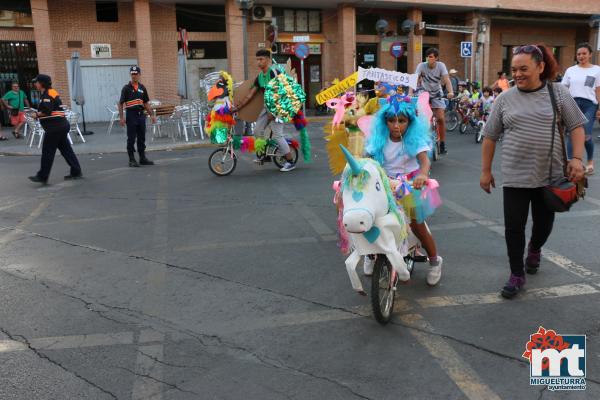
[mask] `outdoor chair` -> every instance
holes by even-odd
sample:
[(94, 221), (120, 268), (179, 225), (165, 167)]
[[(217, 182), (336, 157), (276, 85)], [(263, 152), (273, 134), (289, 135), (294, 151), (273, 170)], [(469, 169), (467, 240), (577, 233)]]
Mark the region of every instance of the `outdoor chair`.
[(106, 108), (111, 115), (108, 128), (107, 130), (107, 134), (110, 135), (114, 124), (117, 121), (119, 121), (119, 112), (117, 107), (106, 106)]
[(73, 143), (70, 133), (77, 134), (83, 143), (85, 143), (85, 140), (83, 136), (80, 128), (78, 124), (80, 114), (72, 111), (68, 109), (65, 109), (65, 116), (69, 122), (70, 128), (68, 134), (68, 138), (71, 144)]

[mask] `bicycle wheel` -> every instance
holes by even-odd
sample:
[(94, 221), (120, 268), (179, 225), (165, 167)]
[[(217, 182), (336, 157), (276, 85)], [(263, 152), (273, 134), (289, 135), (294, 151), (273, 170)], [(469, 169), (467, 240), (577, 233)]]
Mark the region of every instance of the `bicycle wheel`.
[[(277, 155), (273, 157), (273, 160), (276, 165), (280, 168), (282, 168), (286, 161), (287, 161), (284, 156), (285, 155), (278, 155), (276, 150), (275, 152)], [(298, 149), (295, 148), (290, 146), (290, 151), (292, 155), (292, 164), (296, 164), (298, 160), (299, 152), (298, 154)]]
[(432, 151), (432, 160), (434, 161), (438, 161), (440, 157), (439, 156), (439, 143), (434, 137), (434, 141)]
[(464, 134), (466, 131), (468, 127), (468, 122), (460, 122), (459, 130), (461, 134)]
[(237, 157), (234, 152), (229, 151), (227, 147), (223, 147), (217, 149), (213, 151), (209, 157), (208, 162), (209, 168), (215, 175), (220, 176), (224, 176), (228, 175), (232, 173), (236, 167), (237, 163)]
[(371, 301), (373, 313), (376, 320), (381, 324), (387, 324), (391, 318), (393, 309), (395, 290), (394, 282), (392, 282), (392, 270), (393, 268), (386, 256), (382, 254), (378, 254), (376, 259), (371, 284)]
[(475, 135), (475, 142), (478, 144), (482, 142), (483, 138), (483, 133), (485, 125), (485, 123), (481, 121), (480, 121), (478, 125), (478, 127), (477, 131)]
[(460, 120), (459, 116), (457, 112), (453, 110), (446, 112), (446, 125), (447, 131), (454, 131), (458, 126)]

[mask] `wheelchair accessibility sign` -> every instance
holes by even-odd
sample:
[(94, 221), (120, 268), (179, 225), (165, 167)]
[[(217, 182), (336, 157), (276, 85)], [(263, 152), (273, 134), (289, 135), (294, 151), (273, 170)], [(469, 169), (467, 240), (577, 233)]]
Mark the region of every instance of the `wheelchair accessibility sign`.
[(461, 57), (465, 58), (469, 58), (472, 57), (472, 47), (473, 43), (471, 42), (466, 41), (462, 41), (460, 47)]

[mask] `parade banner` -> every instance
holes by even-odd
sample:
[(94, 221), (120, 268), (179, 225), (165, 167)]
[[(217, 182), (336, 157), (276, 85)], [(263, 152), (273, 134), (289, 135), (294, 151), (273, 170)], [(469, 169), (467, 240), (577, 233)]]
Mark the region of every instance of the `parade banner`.
[(349, 76), (342, 81), (335, 85), (321, 92), (316, 95), (316, 100), (319, 105), (324, 104), (328, 100), (332, 99), (345, 92), (349, 89), (355, 86), (359, 79), (358, 80), (359, 72), (355, 72)]
[(383, 82), (395, 85), (406, 86), (416, 89), (417, 85), (418, 75), (386, 70), (379, 68), (372, 68), (366, 69), (359, 66), (358, 75), (358, 81), (361, 81), (365, 79), (377, 82)]

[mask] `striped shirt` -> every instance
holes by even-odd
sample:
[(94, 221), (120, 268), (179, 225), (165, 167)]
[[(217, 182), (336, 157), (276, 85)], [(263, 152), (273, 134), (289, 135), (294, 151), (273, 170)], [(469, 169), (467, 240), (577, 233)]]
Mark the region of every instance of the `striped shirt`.
[[(502, 161), (503, 187), (530, 188), (543, 187), (550, 183), (549, 171), (551, 157), (553, 161), (553, 182), (563, 176), (563, 164), (562, 147), (558, 128), (556, 128), (553, 154), (550, 158), (552, 131), (553, 111), (547, 84), (538, 90), (529, 92), (520, 90), (514, 87), (500, 94), (495, 103), (484, 129), (484, 136), (496, 142), (502, 135)], [(561, 115), (563, 125), (567, 130), (571, 130), (586, 123), (586, 119), (569, 93), (568, 89), (564, 86), (559, 84), (553, 84), (558, 108)]]

